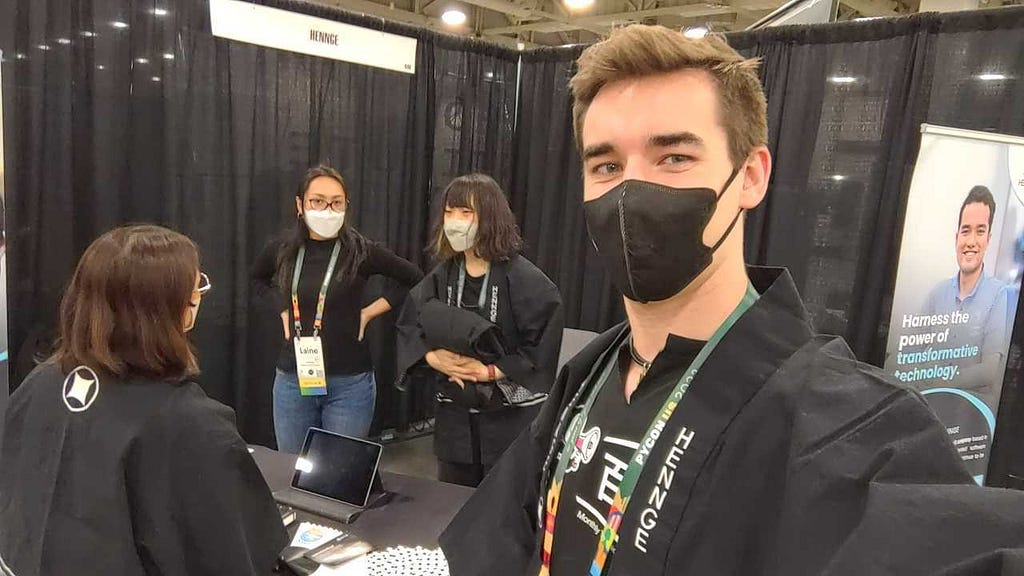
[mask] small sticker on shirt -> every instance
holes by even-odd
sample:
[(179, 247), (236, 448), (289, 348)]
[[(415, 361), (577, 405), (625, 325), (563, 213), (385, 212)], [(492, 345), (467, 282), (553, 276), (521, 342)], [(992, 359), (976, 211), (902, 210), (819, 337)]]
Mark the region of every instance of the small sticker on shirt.
[(581, 464), (589, 464), (597, 450), (601, 437), (601, 431), (599, 427), (595, 426), (584, 432), (576, 439), (568, 468), (565, 473), (575, 472), (579, 470)]

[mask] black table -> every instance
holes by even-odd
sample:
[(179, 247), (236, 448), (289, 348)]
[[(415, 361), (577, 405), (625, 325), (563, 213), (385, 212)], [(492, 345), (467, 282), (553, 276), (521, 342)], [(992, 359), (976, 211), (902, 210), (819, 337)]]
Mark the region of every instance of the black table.
[[(293, 537), (299, 523), (306, 521), (343, 530), (371, 544), (377, 549), (399, 546), (434, 548), (438, 547), (438, 537), (457, 512), (474, 492), (471, 488), (403, 475), (381, 472), (384, 489), (394, 494), (390, 502), (378, 508), (366, 510), (352, 524), (344, 524), (299, 510), (295, 523), (290, 527), (289, 536)], [(251, 446), (254, 458), (271, 490), (275, 491), (289, 487), (297, 456), (279, 452), (260, 446)]]

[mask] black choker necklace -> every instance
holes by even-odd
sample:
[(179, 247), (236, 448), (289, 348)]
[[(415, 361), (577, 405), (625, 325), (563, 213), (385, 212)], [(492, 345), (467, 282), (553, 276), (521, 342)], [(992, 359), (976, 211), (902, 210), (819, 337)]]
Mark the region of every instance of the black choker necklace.
[(641, 368), (641, 374), (640, 378), (643, 379), (651, 367), (652, 362), (645, 360), (635, 349), (633, 338), (630, 336), (629, 345), (629, 350), (632, 361)]

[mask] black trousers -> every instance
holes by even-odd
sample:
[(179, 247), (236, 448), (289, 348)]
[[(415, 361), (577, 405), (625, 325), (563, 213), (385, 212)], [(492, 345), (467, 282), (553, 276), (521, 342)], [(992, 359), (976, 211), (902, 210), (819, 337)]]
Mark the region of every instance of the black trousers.
[(479, 422), (480, 414), (469, 414), (469, 434), (471, 442), (472, 463), (464, 463), (448, 461), (442, 459), (438, 459), (438, 479), (443, 482), (451, 483), (475, 488), (480, 484), (492, 466), (483, 464), (481, 459)]

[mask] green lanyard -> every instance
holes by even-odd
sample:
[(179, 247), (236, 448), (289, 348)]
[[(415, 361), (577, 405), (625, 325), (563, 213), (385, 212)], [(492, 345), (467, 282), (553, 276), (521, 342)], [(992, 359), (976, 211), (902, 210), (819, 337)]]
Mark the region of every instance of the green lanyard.
[[(328, 288), (335, 269), (341, 246), (339, 239), (334, 246), (330, 260), (319, 294), (314, 325), (313, 337), (317, 338), (322, 327), (323, 315)], [(302, 329), (298, 297), (298, 287), (304, 260), (305, 246), (303, 245), (299, 249), (293, 274), (292, 291), (292, 299), (295, 333), (296, 338), (301, 337)]]
[[(460, 265), (457, 289), (456, 307), (462, 308), (462, 300), (467, 272), (465, 261), (463, 260)], [(487, 291), (491, 269), (489, 264), (485, 274), (478, 299), (477, 309), (482, 310), (486, 301), (487, 295)]]
[[(605, 527), (600, 537), (596, 553), (589, 572), (589, 576), (601, 576), (618, 534), (623, 517), (640, 476), (657, 440), (701, 367), (728, 331), (738, 320), (758, 300), (758, 294), (752, 285), (748, 285), (747, 291), (740, 303), (705, 344), (676, 385), (649, 426), (639, 446), (632, 456), (608, 513)], [(616, 355), (610, 355), (608, 363), (596, 385), (592, 386), (580, 411), (573, 418), (564, 437), (565, 442), (548, 492), (541, 574), (550, 574), (550, 554), (553, 547), (554, 527), (562, 484), (590, 412), (600, 392), (609, 379), (616, 365)]]

